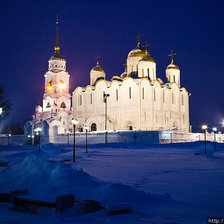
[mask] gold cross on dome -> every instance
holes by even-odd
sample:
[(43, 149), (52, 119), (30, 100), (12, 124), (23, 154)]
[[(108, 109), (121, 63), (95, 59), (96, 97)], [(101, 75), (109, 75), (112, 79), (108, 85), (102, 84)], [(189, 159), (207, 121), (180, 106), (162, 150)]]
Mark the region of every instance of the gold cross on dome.
[(147, 41), (145, 41), (145, 45), (143, 46), (147, 52), (147, 47), (151, 46), (149, 45), (151, 44), (147, 44)]
[(102, 57), (100, 56), (99, 55), (97, 52), (97, 56), (95, 58), (97, 61), (97, 65), (99, 65), (99, 59)]
[(171, 54), (167, 55), (171, 57), (171, 62), (173, 65), (173, 56), (177, 55), (175, 54), (177, 53), (173, 53), (173, 50), (171, 50)]
[(136, 36), (138, 39), (138, 46), (140, 46), (140, 38), (143, 36), (140, 35), (140, 31), (138, 31), (138, 36)]

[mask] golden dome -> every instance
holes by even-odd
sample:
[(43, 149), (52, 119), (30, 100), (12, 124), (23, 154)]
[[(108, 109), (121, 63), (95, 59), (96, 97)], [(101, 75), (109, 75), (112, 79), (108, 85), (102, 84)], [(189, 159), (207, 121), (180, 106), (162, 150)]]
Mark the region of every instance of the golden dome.
[(128, 58), (131, 57), (143, 57), (145, 55), (145, 51), (138, 43), (138, 46), (134, 49), (129, 52), (128, 57)]
[(154, 62), (155, 63), (154, 59), (150, 56), (147, 50), (146, 50), (144, 55), (140, 61), (145, 61)]
[(173, 69), (180, 70), (178, 66), (176, 64), (172, 63), (168, 65), (167, 68), (168, 69)]
[(90, 71), (97, 71), (105, 73), (103, 68), (98, 64)]

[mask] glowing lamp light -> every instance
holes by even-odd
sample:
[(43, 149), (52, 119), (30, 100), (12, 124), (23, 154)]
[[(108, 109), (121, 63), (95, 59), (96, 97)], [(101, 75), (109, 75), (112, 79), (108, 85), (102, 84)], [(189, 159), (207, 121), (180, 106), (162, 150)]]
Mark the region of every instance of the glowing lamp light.
[(71, 123), (74, 125), (77, 125), (79, 123), (77, 119), (72, 119)]
[(66, 83), (65, 85), (64, 81), (61, 80), (59, 84), (59, 88), (61, 89), (65, 89), (66, 87)]
[(136, 127), (134, 127), (133, 130), (136, 131)]
[(211, 129), (215, 132), (218, 130), (216, 129), (218, 128), (214, 127)]
[(50, 92), (53, 88), (50, 84), (47, 88)]
[(0, 116), (3, 112), (3, 108), (0, 107)]
[(202, 129), (205, 130), (209, 127), (208, 126), (204, 124), (203, 126), (202, 124)]

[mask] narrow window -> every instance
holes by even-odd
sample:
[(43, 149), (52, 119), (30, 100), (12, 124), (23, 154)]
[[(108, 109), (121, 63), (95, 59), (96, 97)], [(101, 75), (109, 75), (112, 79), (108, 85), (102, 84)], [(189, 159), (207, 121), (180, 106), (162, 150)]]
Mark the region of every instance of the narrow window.
[(144, 69), (142, 69), (142, 78), (144, 75)]
[(172, 93), (172, 104), (175, 104), (175, 102), (174, 99), (175, 101), (174, 94), (175, 93)]
[(90, 104), (93, 104), (93, 94), (91, 92), (90, 97)]
[(163, 91), (163, 103), (165, 103), (165, 91)]
[(175, 75), (174, 77), (174, 83), (175, 81)]
[(118, 101), (118, 89), (116, 89), (116, 101)]
[(144, 101), (144, 88), (142, 88), (142, 98)]
[(147, 74), (149, 78), (149, 68), (147, 68)]
[(154, 97), (154, 101), (156, 101), (156, 92), (154, 88), (154, 95), (153, 93)]
[(182, 105), (184, 105), (184, 97), (182, 93)]
[(164, 114), (164, 120), (166, 124), (166, 114)]
[(129, 87), (129, 99), (131, 99), (131, 87)]
[(81, 107), (82, 103), (82, 95), (79, 95), (79, 104)]

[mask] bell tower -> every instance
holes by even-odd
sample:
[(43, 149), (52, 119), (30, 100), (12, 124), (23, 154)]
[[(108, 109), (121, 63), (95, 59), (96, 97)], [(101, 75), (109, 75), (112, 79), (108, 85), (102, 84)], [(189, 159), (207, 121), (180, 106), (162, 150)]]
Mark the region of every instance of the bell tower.
[(48, 70), (45, 74), (45, 92), (43, 98), (43, 112), (53, 112), (54, 116), (58, 114), (56, 113), (62, 110), (69, 111), (71, 110), (71, 97), (69, 91), (69, 80), (70, 76), (66, 70), (66, 60), (61, 56), (60, 52), (59, 41), (58, 18), (57, 16), (56, 23), (56, 40), (54, 50), (55, 50), (54, 54), (49, 60)]

